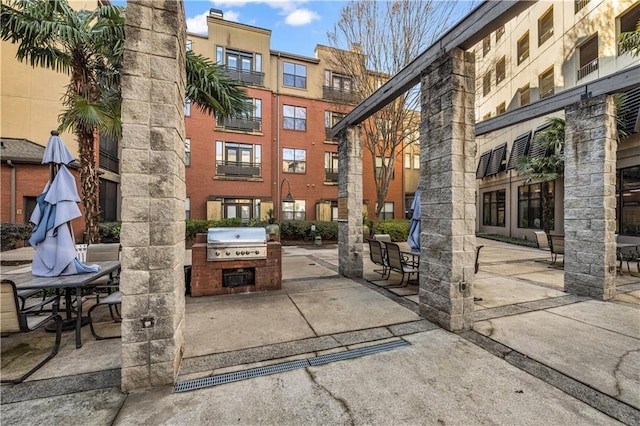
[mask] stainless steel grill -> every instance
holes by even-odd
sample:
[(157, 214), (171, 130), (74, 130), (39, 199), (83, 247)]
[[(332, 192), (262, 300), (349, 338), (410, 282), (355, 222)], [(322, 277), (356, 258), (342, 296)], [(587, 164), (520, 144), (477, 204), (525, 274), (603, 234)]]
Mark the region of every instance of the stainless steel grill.
[(209, 228), (207, 235), (207, 261), (214, 261), (245, 260), (262, 259), (267, 259), (267, 248), (266, 244), (267, 240), (266, 229), (261, 227), (244, 227), (242, 228)]

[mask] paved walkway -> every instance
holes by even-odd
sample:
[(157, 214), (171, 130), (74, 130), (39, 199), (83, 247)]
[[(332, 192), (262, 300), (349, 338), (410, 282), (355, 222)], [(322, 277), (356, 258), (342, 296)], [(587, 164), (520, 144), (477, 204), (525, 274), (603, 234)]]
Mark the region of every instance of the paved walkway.
[[(612, 302), (599, 302), (563, 293), (561, 269), (550, 267), (547, 252), (480, 239), (484, 246), (475, 286), (475, 324), (472, 332), (448, 333), (417, 315), (418, 287), (387, 288), (401, 278), (395, 274), (381, 282), (367, 258), (365, 280), (354, 281), (337, 276), (337, 248), (333, 246), (285, 247), (283, 262), (284, 283), (282, 291), (187, 299), (185, 353), (178, 381), (199, 384), (198, 379), (234, 372), (248, 376), (257, 367), (271, 366), (284, 372), (181, 393), (169, 386), (125, 395), (119, 391), (120, 340), (94, 341), (87, 334), (83, 348), (75, 350), (71, 333), (66, 333), (62, 350), (56, 357), (21, 386), (2, 386), (1, 424), (235, 424), (488, 424), (640, 424), (640, 279), (625, 272), (618, 280), (619, 296)], [(20, 348), (48, 347), (52, 335), (31, 335), (2, 338), (2, 371), (3, 375), (20, 368)], [(376, 353), (314, 366), (328, 354), (346, 357), (363, 347)], [(397, 345), (394, 349), (376, 352), (384, 344)]]

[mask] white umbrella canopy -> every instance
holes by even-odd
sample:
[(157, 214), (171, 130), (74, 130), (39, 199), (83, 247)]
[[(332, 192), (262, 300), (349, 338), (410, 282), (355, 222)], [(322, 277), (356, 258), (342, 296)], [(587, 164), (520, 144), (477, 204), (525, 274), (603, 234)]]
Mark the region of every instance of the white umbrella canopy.
[(29, 220), (36, 225), (28, 242), (35, 248), (35, 253), (32, 268), (33, 275), (47, 277), (98, 271), (97, 265), (89, 266), (83, 264), (77, 260), (74, 240), (70, 222), (74, 219), (80, 217), (81, 213), (77, 203), (80, 202), (73, 174), (68, 170), (67, 165), (75, 160), (59, 136), (57, 131), (52, 131), (42, 160), (42, 164), (50, 164), (51, 176), (42, 193), (37, 198), (37, 206)]
[(420, 249), (421, 218), (420, 203), (420, 196), (421, 198), (420, 190), (417, 190), (415, 194), (413, 202), (411, 208), (413, 211), (412, 216), (410, 222), (410, 226), (409, 233), (407, 241), (412, 251), (419, 251)]

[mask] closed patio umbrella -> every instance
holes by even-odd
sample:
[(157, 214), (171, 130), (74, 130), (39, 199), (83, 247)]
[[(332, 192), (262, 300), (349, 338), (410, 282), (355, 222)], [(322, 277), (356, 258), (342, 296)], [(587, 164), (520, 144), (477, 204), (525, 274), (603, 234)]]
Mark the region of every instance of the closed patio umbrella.
[(411, 208), (413, 211), (410, 223), (409, 235), (407, 240), (408, 244), (412, 251), (419, 251), (420, 249), (421, 218), (420, 205), (420, 190), (417, 190), (415, 194), (413, 202)]
[(35, 226), (29, 242), (35, 249), (35, 253), (32, 268), (33, 275), (48, 277), (81, 273), (94, 272), (98, 270), (98, 265), (88, 266), (78, 261), (70, 221), (81, 216), (77, 203), (80, 202), (74, 177), (67, 167), (74, 159), (56, 131), (52, 131), (43, 157), (42, 164), (50, 164), (50, 179), (46, 185), (42, 194), (37, 197), (37, 205), (30, 219)]

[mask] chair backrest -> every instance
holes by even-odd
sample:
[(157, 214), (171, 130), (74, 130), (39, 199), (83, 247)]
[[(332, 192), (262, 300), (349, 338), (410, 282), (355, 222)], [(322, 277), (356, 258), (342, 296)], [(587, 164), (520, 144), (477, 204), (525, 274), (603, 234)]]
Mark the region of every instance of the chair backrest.
[(21, 331), (18, 310), (19, 312), (17, 292), (15, 285), (12, 281), (3, 279), (0, 285), (0, 328), (3, 333), (12, 333)]
[(373, 263), (380, 265), (384, 265), (384, 258), (382, 246), (380, 242), (376, 240), (368, 239), (370, 251), (370, 258)]
[(99, 244), (91, 244), (87, 247), (86, 258), (86, 262), (113, 261), (119, 261), (120, 243), (101, 243)]
[(386, 243), (387, 253), (387, 257), (390, 268), (397, 270), (403, 270), (404, 264), (400, 248), (398, 244), (394, 243)]
[(374, 234), (374, 239), (379, 241), (386, 242), (390, 242), (392, 241), (390, 235), (388, 234)]
[(88, 245), (86, 244), (77, 244), (75, 245), (76, 255), (77, 259), (81, 262), (86, 262), (86, 254)]
[(542, 231), (534, 231), (534, 233), (536, 237), (537, 244), (539, 249), (548, 249), (549, 247), (549, 241), (546, 232)]
[(560, 235), (550, 235), (551, 247), (552, 252), (558, 254), (564, 254), (564, 236)]

